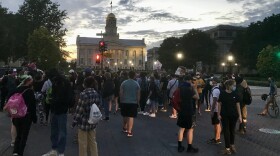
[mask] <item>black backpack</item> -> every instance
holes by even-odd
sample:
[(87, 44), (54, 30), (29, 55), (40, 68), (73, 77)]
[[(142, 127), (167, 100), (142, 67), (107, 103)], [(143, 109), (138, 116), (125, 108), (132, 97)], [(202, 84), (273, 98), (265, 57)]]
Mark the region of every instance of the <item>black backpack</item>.
[(250, 105), (252, 102), (252, 98), (251, 91), (249, 87), (245, 88), (244, 89), (243, 97), (243, 101), (246, 105)]

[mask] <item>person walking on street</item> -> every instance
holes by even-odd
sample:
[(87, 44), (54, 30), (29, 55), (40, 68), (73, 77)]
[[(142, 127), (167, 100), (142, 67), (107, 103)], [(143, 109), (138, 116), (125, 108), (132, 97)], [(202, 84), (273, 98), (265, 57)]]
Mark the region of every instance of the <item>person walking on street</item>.
[(221, 142), (220, 137), (221, 131), (221, 127), (220, 120), (218, 118), (218, 101), (220, 94), (220, 90), (218, 84), (219, 81), (217, 77), (214, 77), (210, 79), (210, 84), (212, 87), (210, 94), (210, 98), (211, 112), (211, 117), (212, 125), (214, 125), (214, 138), (209, 140), (208, 143), (215, 144), (220, 144)]
[(115, 86), (113, 81), (111, 77), (111, 73), (107, 72), (105, 74), (105, 79), (102, 90), (103, 105), (104, 105), (105, 118), (102, 120), (109, 121), (109, 115), (111, 110), (113, 98), (114, 98), (114, 92)]
[[(77, 124), (78, 128), (78, 134), (79, 152), (79, 156), (98, 156), (98, 150), (96, 140), (96, 131), (95, 131), (97, 124), (89, 124), (88, 122), (90, 115), (91, 108), (92, 104), (100, 105), (100, 97), (97, 92), (94, 88), (96, 87), (97, 83), (93, 77), (87, 77), (84, 81), (83, 85), (84, 85), (85, 89), (84, 91), (80, 93), (80, 98), (78, 104), (76, 108), (76, 113), (75, 113), (73, 122), (72, 127), (76, 126)], [(87, 154), (89, 150), (90, 154)]]
[(192, 145), (193, 139), (193, 133), (195, 125), (195, 112), (193, 106), (194, 106), (192, 101), (195, 99), (198, 99), (198, 95), (196, 91), (194, 89), (191, 83), (191, 77), (189, 76), (184, 77), (185, 81), (181, 82), (179, 86), (180, 92), (180, 97), (181, 101), (180, 105), (180, 109), (178, 113), (178, 117), (177, 124), (180, 128), (179, 127), (178, 138), (178, 152), (182, 153), (185, 149), (183, 145), (182, 147), (182, 143), (184, 136), (184, 132), (187, 131), (187, 142), (188, 146), (187, 151), (189, 153), (196, 153), (198, 152), (198, 148), (194, 148)]
[(149, 103), (150, 109), (147, 111), (152, 112), (148, 115), (151, 117), (156, 117), (157, 107), (157, 105), (159, 97), (159, 89), (155, 81), (155, 78), (154, 77), (150, 77), (150, 82), (148, 90), (149, 96), (148, 94), (148, 98), (150, 101), (150, 105)]
[(22, 93), (23, 98), (27, 107), (27, 113), (25, 117), (19, 118), (13, 118), (12, 121), (17, 133), (14, 145), (13, 155), (16, 156), (23, 156), (24, 151), (28, 137), (32, 122), (35, 123), (37, 122), (36, 109), (36, 103), (34, 91), (33, 92), (32, 86), (33, 80), (31, 76), (24, 75), (23, 77), (22, 75), (23, 80), (21, 84), (19, 86), (15, 91), (14, 93)]
[(68, 109), (72, 107), (74, 104), (75, 99), (74, 92), (71, 87), (70, 83), (64, 76), (60, 75), (56, 69), (53, 70), (55, 76), (51, 78), (52, 84), (52, 90), (51, 111), (51, 136), (52, 150), (42, 156), (51, 156), (53, 155), (64, 156), (65, 146), (66, 148), (67, 122), (67, 115)]
[(137, 114), (143, 114), (145, 110), (146, 103), (148, 95), (148, 81), (146, 77), (146, 73), (142, 72), (140, 74), (140, 79), (139, 77), (137, 81), (140, 87), (140, 112)]
[(234, 144), (235, 142), (235, 130), (237, 119), (241, 124), (242, 122), (242, 118), (240, 108), (240, 101), (238, 96), (236, 92), (235, 91), (235, 84), (234, 80), (227, 80), (225, 83), (226, 90), (221, 92), (218, 101), (219, 102), (218, 117), (222, 122), (225, 144), (225, 148), (222, 152), (223, 155), (229, 155), (233, 153), (236, 153), (236, 149)]
[(128, 137), (132, 137), (133, 135), (132, 131), (134, 122), (134, 119), (137, 115), (137, 110), (140, 99), (140, 87), (138, 83), (134, 80), (136, 75), (134, 71), (130, 71), (128, 75), (129, 75), (129, 79), (124, 81), (121, 85), (120, 90), (121, 111), (121, 113), (122, 117), (123, 115), (123, 131), (125, 134), (126, 132)]
[(203, 96), (202, 91), (205, 86), (205, 82), (204, 81), (201, 77), (201, 75), (198, 71), (196, 74), (196, 79), (197, 77), (196, 82), (197, 90), (199, 95), (199, 99), (197, 104), (198, 106), (198, 114), (201, 115), (201, 105), (203, 102), (204, 97)]

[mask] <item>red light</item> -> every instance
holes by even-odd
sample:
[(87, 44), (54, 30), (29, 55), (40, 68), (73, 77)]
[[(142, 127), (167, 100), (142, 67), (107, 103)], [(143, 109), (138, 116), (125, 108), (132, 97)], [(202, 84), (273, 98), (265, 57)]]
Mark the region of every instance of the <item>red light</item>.
[(100, 46), (104, 46), (104, 42), (102, 41), (99, 42)]
[(96, 59), (99, 60), (100, 58), (99, 54), (98, 56), (97, 54)]

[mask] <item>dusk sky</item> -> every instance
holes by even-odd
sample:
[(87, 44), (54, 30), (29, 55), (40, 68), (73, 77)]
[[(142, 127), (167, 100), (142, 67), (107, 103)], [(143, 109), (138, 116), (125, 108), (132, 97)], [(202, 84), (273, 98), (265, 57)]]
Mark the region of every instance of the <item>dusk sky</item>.
[[(124, 39), (140, 39), (145, 38), (148, 49), (154, 46), (159, 46), (164, 38), (172, 36), (179, 36), (188, 32), (189, 29), (196, 28), (206, 28), (222, 24), (229, 24), (241, 26), (248, 26), (251, 22), (255, 22), (259, 20), (263, 20), (265, 17), (280, 13), (280, 0), (112, 0), (113, 7), (112, 12), (116, 15), (117, 19), (118, 32), (120, 33), (120, 38)], [(75, 52), (76, 50), (75, 44), (77, 35), (84, 37), (96, 37), (96, 33), (104, 31), (106, 15), (111, 12), (110, 4), (111, 0), (51, 0), (54, 2), (58, 2), (60, 5), (60, 9), (66, 10), (69, 18), (65, 22), (65, 26), (68, 30), (67, 34), (65, 38), (68, 46), (68, 50)], [(11, 11), (16, 12), (24, 0), (0, 0), (2, 6), (7, 8)]]

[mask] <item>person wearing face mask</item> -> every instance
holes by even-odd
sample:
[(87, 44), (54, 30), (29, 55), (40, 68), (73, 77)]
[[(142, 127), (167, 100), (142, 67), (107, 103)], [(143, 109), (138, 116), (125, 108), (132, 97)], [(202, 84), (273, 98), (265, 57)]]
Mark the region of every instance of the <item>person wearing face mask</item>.
[(273, 77), (269, 77), (268, 80), (270, 84), (270, 86), (269, 99), (268, 99), (266, 104), (265, 107), (262, 112), (257, 115), (266, 116), (268, 112), (268, 108), (269, 104), (274, 102), (275, 101), (275, 97), (277, 94), (277, 87), (275, 83), (275, 81)]
[(21, 118), (13, 118), (12, 121), (14, 126), (15, 126), (17, 134), (15, 141), (13, 155), (23, 156), (21, 155), (23, 155), (29, 133), (31, 126), (32, 122), (35, 123), (37, 122), (36, 109), (36, 102), (34, 92), (32, 88), (32, 86), (33, 80), (31, 76), (27, 75), (24, 75), (21, 77), (23, 80), (14, 93), (22, 93), (23, 98), (27, 107), (27, 113), (25, 117)]
[(220, 120), (218, 118), (218, 101), (220, 93), (220, 89), (218, 84), (219, 80), (217, 77), (212, 77), (210, 81), (210, 84), (212, 87), (210, 95), (211, 114), (211, 118), (212, 124), (214, 127), (214, 131), (215, 135), (214, 138), (211, 139), (207, 142), (210, 144), (220, 144), (221, 142), (220, 137), (221, 131), (221, 127)]
[(218, 110), (218, 119), (221, 120), (223, 128), (225, 144), (225, 150), (222, 151), (222, 154), (227, 155), (229, 155), (233, 153), (236, 153), (236, 149), (234, 144), (235, 140), (235, 128), (237, 120), (239, 120), (240, 124), (242, 122), (242, 118), (240, 108), (240, 102), (239, 97), (235, 91), (235, 84), (234, 80), (227, 80), (225, 83), (226, 90), (221, 92), (219, 96), (218, 103), (219, 101)]

